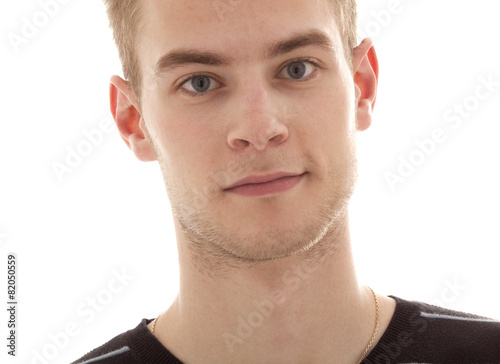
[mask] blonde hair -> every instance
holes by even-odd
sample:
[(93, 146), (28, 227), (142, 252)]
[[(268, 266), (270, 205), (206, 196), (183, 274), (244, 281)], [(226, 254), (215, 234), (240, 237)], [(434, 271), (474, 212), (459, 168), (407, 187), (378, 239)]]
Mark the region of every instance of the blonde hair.
[[(106, 7), (109, 20), (117, 47), (122, 65), (124, 77), (129, 80), (139, 100), (140, 100), (141, 92), (142, 75), (136, 46), (141, 32), (141, 9), (139, 0), (103, 0)], [(351, 65), (352, 57), (352, 53), (357, 44), (357, 5), (356, 0), (326, 0), (330, 2), (333, 8), (333, 15), (335, 20), (338, 25), (344, 48), (349, 65)]]

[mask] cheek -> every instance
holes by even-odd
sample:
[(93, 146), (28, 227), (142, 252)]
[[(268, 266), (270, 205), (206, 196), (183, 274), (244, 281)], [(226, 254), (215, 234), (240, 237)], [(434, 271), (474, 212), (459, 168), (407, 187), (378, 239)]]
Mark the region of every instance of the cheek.
[(177, 178), (187, 183), (191, 183), (196, 181), (200, 175), (208, 175), (210, 171), (217, 162), (217, 156), (220, 155), (219, 146), (223, 140), (221, 132), (214, 124), (209, 122), (209, 118), (202, 119), (200, 116), (177, 112), (164, 109), (157, 112), (151, 115), (154, 125), (157, 143), (165, 161), (173, 171)]
[(354, 122), (354, 109), (352, 97), (345, 86), (337, 81), (330, 83), (337, 86), (320, 88), (303, 103), (301, 106), (302, 131), (298, 134), (307, 136), (308, 141), (313, 147), (320, 148), (337, 149), (342, 148), (348, 138), (349, 139)]
[(318, 177), (318, 181), (323, 181), (333, 175), (342, 175), (352, 162), (353, 143), (354, 109), (353, 98), (354, 92), (350, 93), (349, 86), (337, 80), (328, 83), (337, 86), (319, 88), (316, 92), (301, 103), (300, 117), (296, 122), (296, 136), (299, 146), (299, 150), (315, 163), (311, 171)]

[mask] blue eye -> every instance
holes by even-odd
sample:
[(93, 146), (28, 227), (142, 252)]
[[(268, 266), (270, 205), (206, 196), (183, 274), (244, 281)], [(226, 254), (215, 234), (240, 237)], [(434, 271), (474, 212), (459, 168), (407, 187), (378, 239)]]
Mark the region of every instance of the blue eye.
[(304, 78), (310, 75), (314, 71), (316, 66), (312, 63), (308, 61), (298, 60), (299, 61), (294, 61), (290, 63), (280, 72), (279, 77), (287, 79), (299, 80)]
[[(321, 67), (311, 60), (299, 58), (288, 63), (278, 74), (279, 78), (288, 79), (299, 81), (304, 80), (313, 73), (316, 69)], [(197, 75), (193, 75), (182, 83), (180, 87), (194, 96), (200, 96), (212, 90), (219, 88), (222, 84), (206, 74), (199, 74)]]
[(197, 75), (199, 76), (194, 76), (189, 79), (181, 85), (181, 87), (193, 93), (201, 94), (207, 92), (216, 88), (220, 86), (220, 83), (209, 77), (205, 75)]
[(304, 63), (302, 62), (291, 63), (287, 68), (287, 72), (290, 77), (294, 79), (299, 79), (303, 77), (306, 73), (307, 69)]

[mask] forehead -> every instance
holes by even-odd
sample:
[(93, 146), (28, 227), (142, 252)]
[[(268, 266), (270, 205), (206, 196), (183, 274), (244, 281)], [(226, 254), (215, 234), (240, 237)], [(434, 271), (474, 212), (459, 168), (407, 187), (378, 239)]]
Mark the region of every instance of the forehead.
[(157, 59), (170, 50), (182, 48), (197, 49), (214, 52), (244, 61), (254, 59), (257, 54), (262, 54), (265, 46), (301, 33), (316, 29), (328, 35), (336, 48), (342, 48), (338, 30), (328, 0), (165, 0), (142, 0), (142, 11), (143, 31), (138, 43), (141, 60), (150, 68)]

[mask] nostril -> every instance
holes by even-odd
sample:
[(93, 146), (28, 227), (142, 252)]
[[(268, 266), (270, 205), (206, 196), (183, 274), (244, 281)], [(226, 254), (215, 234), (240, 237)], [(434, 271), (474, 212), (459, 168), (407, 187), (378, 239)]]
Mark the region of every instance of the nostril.
[(257, 150), (262, 151), (268, 147), (274, 147), (286, 141), (288, 137), (288, 127), (277, 119), (273, 118), (267, 118), (259, 119), (255, 118), (247, 121), (235, 124), (230, 127), (233, 129), (228, 131), (227, 140), (227, 144), (232, 148), (242, 150), (251, 147)]
[(270, 139), (271, 142), (280, 143), (281, 143), (282, 140), (284, 140), (284, 135), (280, 134), (279, 134), (275, 136)]
[(233, 142), (234, 145), (232, 146), (238, 149), (243, 149), (247, 148), (250, 144), (250, 142), (246, 140), (242, 139), (235, 139)]

